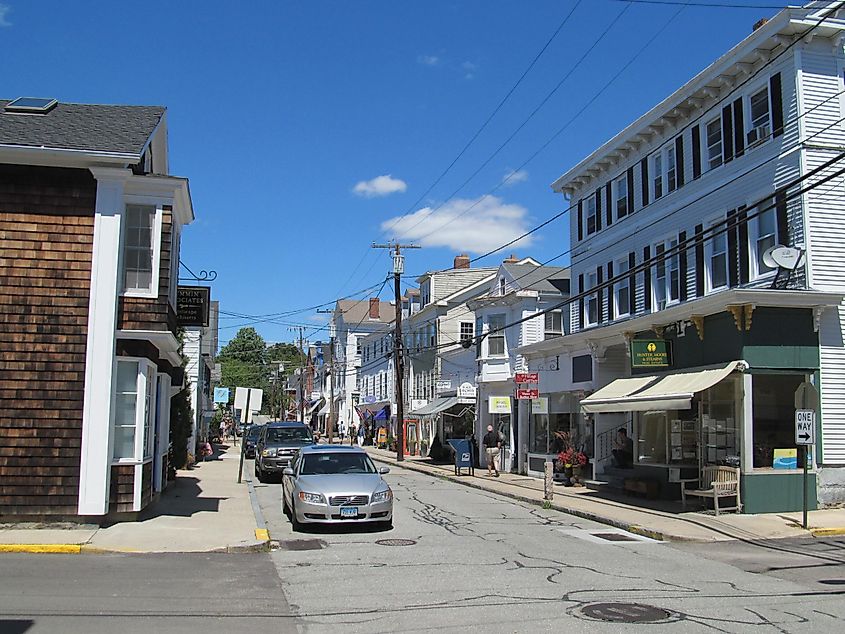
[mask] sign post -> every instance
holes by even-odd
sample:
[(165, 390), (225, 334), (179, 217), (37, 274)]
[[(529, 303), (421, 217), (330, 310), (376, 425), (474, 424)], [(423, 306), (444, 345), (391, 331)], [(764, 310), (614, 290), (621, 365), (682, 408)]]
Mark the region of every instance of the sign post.
[(815, 442), (815, 410), (809, 409), (797, 409), (795, 412), (795, 441), (801, 451), (803, 458), (803, 477), (802, 481), (803, 503), (803, 521), (802, 525), (805, 530), (808, 528), (808, 496), (807, 492), (808, 476), (808, 446), (812, 446)]

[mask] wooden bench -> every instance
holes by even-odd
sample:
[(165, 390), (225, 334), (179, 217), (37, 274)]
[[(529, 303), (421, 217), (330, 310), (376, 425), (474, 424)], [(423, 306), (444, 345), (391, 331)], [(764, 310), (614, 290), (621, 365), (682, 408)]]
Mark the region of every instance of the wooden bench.
[(693, 496), (703, 498), (712, 498), (714, 502), (715, 515), (719, 516), (720, 508), (719, 502), (720, 498), (732, 497), (736, 498), (736, 505), (732, 507), (721, 507), (721, 510), (735, 510), (740, 513), (742, 509), (740, 490), (740, 469), (726, 466), (710, 466), (702, 468), (702, 476), (699, 482), (703, 482), (706, 487), (692, 490), (686, 489), (686, 483), (682, 483), (681, 489), (683, 506), (686, 507), (686, 496)]
[(660, 490), (660, 482), (651, 479), (629, 478), (624, 479), (624, 488), (625, 492), (643, 495), (649, 499), (655, 499), (659, 496)]

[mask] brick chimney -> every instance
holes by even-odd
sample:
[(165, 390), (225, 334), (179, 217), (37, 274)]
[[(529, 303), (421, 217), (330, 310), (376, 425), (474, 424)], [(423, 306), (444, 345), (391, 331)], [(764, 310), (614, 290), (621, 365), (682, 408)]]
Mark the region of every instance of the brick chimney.
[(380, 300), (377, 298), (369, 298), (369, 318), (372, 319), (376, 319), (376, 320), (380, 318)]
[(515, 254), (512, 253), (509, 257), (503, 260), (504, 265), (505, 264), (515, 264), (519, 262), (519, 261)]
[(470, 269), (470, 257), (466, 254), (460, 254), (454, 258), (454, 269)]

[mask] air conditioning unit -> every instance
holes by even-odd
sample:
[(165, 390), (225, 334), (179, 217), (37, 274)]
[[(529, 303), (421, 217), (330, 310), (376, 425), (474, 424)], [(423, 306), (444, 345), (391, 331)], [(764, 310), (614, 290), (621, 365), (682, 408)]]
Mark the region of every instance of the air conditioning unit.
[(763, 142), (768, 139), (771, 131), (770, 124), (766, 123), (751, 129), (747, 134), (747, 142), (749, 147)]

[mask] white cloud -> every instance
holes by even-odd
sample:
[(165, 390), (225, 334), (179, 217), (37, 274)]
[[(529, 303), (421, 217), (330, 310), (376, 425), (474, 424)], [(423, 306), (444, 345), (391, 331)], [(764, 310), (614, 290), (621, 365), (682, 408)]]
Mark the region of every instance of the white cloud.
[[(381, 229), (399, 238), (417, 242), (426, 247), (447, 247), (455, 251), (466, 251), (474, 253), (484, 253), (516, 238), (528, 230), (527, 209), (519, 204), (507, 204), (499, 197), (488, 195), (475, 199), (455, 199), (435, 210), (430, 207), (423, 208), (404, 218), (392, 218), (382, 223)], [(513, 247), (528, 247), (533, 241), (529, 235), (515, 243)]]
[(390, 174), (378, 176), (368, 181), (357, 182), (352, 191), (357, 195), (369, 198), (386, 196), (396, 193), (404, 193), (407, 189), (407, 185), (403, 180), (394, 178)]
[(0, 2), (0, 27), (6, 27), (11, 26), (11, 22), (7, 21), (7, 16), (11, 9), (12, 8), (8, 5)]
[(465, 79), (474, 79), (474, 72), (478, 69), (477, 65), (469, 61), (464, 61), (461, 65), (461, 69), (464, 71), (465, 75), (464, 74)]
[(318, 313), (308, 317), (308, 321), (323, 324), (328, 323), (329, 319), (330, 319), (330, 315), (326, 314), (322, 314)]
[(438, 56), (430, 55), (419, 55), (417, 58), (417, 62), (420, 64), (430, 66), (435, 66), (440, 63), (440, 59)]
[(509, 187), (527, 181), (529, 175), (527, 170), (517, 170), (507, 169), (503, 178), (502, 184)]

